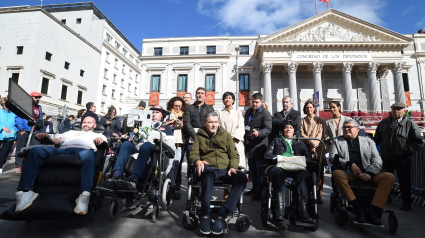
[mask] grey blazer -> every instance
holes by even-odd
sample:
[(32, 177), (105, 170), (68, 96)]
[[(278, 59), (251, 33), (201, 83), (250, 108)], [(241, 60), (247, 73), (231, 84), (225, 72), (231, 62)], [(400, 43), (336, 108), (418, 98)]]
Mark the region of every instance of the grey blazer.
[(342, 136), (343, 134), (343, 129), (342, 129), (344, 121), (350, 118), (342, 115), (341, 114), (340, 122), (338, 128), (338, 135), (336, 135), (334, 122), (333, 117), (326, 119), (324, 124), (323, 133), (323, 139), (325, 140), (332, 139), (338, 136)]
[[(359, 142), (361, 158), (362, 164), (365, 169), (365, 172), (370, 172), (374, 174), (381, 172), (382, 168), (382, 160), (377, 150), (376, 145), (371, 139), (367, 137), (359, 136)], [(339, 154), (340, 158), (339, 161), (339, 165), (351, 176), (353, 176), (351, 169), (345, 169), (346, 163), (350, 161), (347, 142), (343, 136), (338, 136), (331, 145), (329, 157), (329, 161), (333, 164), (335, 155)]]

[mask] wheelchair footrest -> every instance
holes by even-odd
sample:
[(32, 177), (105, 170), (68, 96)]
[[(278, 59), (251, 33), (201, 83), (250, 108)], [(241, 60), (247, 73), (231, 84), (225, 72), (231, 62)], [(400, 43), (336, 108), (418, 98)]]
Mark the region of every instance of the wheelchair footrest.
[(368, 223), (358, 223), (360, 222), (353, 221), (354, 224), (362, 225), (367, 226), (371, 226), (385, 228), (385, 226), (383, 225), (375, 225)]

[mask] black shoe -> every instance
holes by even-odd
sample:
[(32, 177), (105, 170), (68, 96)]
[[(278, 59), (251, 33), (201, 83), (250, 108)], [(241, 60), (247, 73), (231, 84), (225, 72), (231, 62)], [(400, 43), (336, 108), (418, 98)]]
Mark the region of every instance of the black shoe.
[(115, 185), (118, 191), (119, 190), (133, 190), (137, 188), (137, 182), (132, 176), (128, 176), (126, 180), (122, 180), (122, 179), (115, 180)]
[(255, 189), (253, 189), (249, 191), (244, 193), (244, 195), (255, 195), (257, 193)]
[(107, 179), (105, 179), (102, 184), (101, 186), (108, 189), (112, 190), (116, 190), (115, 180), (111, 178)]
[(209, 215), (205, 215), (200, 218), (199, 228), (201, 233), (204, 234), (210, 234), (211, 232), (211, 217)]
[(299, 213), (301, 222), (306, 223), (314, 223), (314, 220), (310, 217), (308, 212), (307, 211), (307, 202), (308, 200), (306, 196), (300, 196), (300, 209)]
[(273, 200), (275, 204), (276, 209), (275, 216), (276, 217), (274, 217), (276, 221), (284, 221), (284, 217), (285, 201), (285, 197), (284, 193), (275, 193), (274, 196)]
[(251, 198), (251, 202), (252, 201), (256, 202), (261, 201), (262, 196), (261, 193), (257, 193)]
[(212, 230), (212, 234), (217, 235), (219, 235), (223, 233), (225, 225), (225, 218), (221, 217), (222, 216), (217, 216), (217, 219), (216, 217), (214, 224), (213, 222)]
[(410, 211), (411, 209), (411, 204), (410, 202), (406, 202), (404, 200), (400, 208), (400, 209), (404, 211)]
[(381, 226), (381, 220), (379, 216), (379, 208), (372, 205), (370, 205), (369, 209), (369, 213), (368, 222), (373, 225)]
[(365, 223), (367, 222), (365, 212), (363, 208), (359, 208), (361, 209), (355, 209), (356, 216), (355, 221), (359, 223)]
[(121, 175), (114, 175), (112, 178), (116, 180), (124, 180), (124, 177)]

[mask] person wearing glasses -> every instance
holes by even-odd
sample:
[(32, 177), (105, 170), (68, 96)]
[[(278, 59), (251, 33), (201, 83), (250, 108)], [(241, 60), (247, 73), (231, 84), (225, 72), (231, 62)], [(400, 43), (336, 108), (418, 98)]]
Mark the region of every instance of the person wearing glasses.
[[(377, 150), (375, 143), (369, 137), (359, 136), (359, 125), (357, 121), (350, 118), (343, 122), (342, 130), (344, 135), (334, 138), (330, 151), (330, 162), (335, 165), (339, 165), (339, 169), (333, 171), (332, 176), (336, 184), (349, 203), (354, 208), (356, 216), (356, 222), (360, 223), (364, 223), (368, 222), (374, 225), (382, 225), (379, 214), (382, 209), (384, 209), (389, 195), (391, 191), (395, 178), (393, 174), (386, 172), (382, 172), (382, 166), (383, 162)], [(361, 182), (377, 186), (373, 199), (369, 207), (369, 216), (366, 216), (365, 210), (359, 200), (357, 200), (351, 188), (348, 183), (353, 181)]]

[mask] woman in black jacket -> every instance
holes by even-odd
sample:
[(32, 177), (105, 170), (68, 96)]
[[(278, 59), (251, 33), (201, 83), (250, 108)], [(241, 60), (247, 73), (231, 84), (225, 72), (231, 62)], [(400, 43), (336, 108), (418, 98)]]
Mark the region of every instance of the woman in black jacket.
[(121, 124), (117, 116), (116, 115), (116, 110), (114, 106), (111, 106), (108, 111), (106, 115), (100, 120), (100, 124), (102, 124), (105, 128), (107, 130), (113, 131), (111, 132), (116, 134), (113, 136), (120, 136)]
[[(286, 177), (290, 177), (296, 180), (298, 194), (300, 195), (300, 217), (302, 222), (312, 223), (313, 221), (309, 216), (307, 209), (308, 195), (309, 191), (308, 186), (311, 179), (309, 171), (305, 170), (291, 171), (287, 171), (279, 167), (274, 167), (269, 172), (269, 179), (272, 183), (273, 189), (273, 199), (276, 204), (276, 211), (275, 220), (284, 220), (285, 182)], [(270, 144), (265, 154), (265, 159), (273, 163), (277, 163), (277, 156), (280, 155), (288, 157), (295, 156), (304, 156), (306, 160), (306, 164), (311, 163), (311, 157), (305, 144), (301, 141), (296, 141), (287, 138), (294, 137), (294, 126), (291, 121), (287, 121), (283, 128), (283, 136), (275, 138)]]

